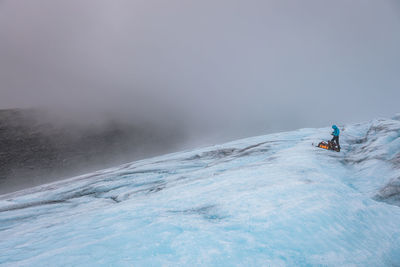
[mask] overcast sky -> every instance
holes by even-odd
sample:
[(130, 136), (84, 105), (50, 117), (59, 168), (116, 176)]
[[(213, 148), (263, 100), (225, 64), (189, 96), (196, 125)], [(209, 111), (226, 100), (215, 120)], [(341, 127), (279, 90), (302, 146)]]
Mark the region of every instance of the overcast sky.
[(400, 5), (398, 0), (337, 0), (333, 1), (309, 0), (296, 1), (276, 0), (203, 0), (199, 1), (177, 0), (64, 0), (0, 0), (0, 108), (47, 106), (59, 110), (75, 110), (100, 114), (106, 110), (145, 120), (181, 121), (193, 131), (208, 131), (221, 137), (232, 138), (306, 127), (316, 127), (362, 121), (382, 116), (389, 117), (400, 111)]

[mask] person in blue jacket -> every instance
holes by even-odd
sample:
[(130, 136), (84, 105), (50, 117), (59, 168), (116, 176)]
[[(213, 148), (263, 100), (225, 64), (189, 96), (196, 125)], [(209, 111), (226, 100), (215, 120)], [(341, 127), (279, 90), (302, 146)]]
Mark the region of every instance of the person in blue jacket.
[(334, 142), (336, 142), (337, 145), (339, 150), (340, 150), (339, 138), (340, 132), (339, 128), (335, 125), (332, 125), (332, 129), (334, 130), (332, 133), (333, 137), (331, 141)]

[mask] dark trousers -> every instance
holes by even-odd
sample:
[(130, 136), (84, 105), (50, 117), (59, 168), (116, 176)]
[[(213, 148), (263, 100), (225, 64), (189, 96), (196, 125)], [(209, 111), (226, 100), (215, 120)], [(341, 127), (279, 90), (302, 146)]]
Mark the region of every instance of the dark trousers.
[(335, 141), (339, 149), (340, 147), (339, 140), (339, 136), (333, 136), (332, 140), (330, 141), (334, 142)]

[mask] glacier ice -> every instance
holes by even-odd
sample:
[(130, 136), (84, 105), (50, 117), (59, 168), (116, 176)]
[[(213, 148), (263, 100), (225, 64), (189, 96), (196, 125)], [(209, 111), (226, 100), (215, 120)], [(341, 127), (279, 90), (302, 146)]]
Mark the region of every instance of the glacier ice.
[(319, 149), (311, 145), (329, 137), (330, 128), (300, 130), (250, 138), (190, 151), (175, 153), (139, 161), (54, 183), (0, 196), (0, 265), (9, 266), (214, 266), (356, 266), (399, 266), (400, 260), (400, 121), (393, 118), (343, 126), (341, 138), (342, 152), (338, 153)]

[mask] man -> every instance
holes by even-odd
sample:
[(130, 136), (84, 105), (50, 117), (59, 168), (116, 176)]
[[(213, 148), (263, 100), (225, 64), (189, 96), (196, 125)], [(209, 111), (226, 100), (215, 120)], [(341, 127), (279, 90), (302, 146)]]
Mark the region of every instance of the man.
[(332, 125), (332, 129), (334, 130), (332, 133), (333, 137), (331, 141), (334, 142), (336, 142), (338, 149), (340, 152), (339, 136), (340, 132), (339, 128), (335, 125)]

